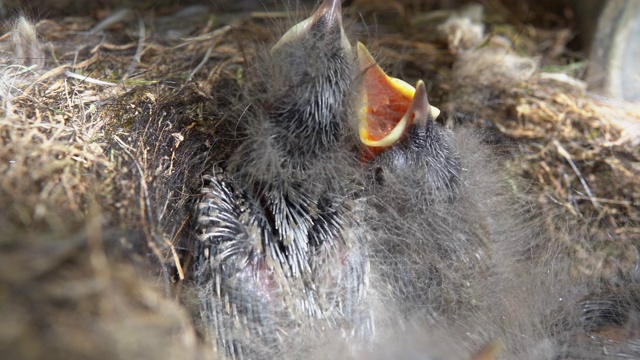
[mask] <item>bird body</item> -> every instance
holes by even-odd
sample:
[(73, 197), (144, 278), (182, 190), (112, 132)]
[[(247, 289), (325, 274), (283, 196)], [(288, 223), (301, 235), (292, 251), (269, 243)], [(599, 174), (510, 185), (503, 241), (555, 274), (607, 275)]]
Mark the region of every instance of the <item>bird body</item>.
[[(409, 329), (407, 333), (415, 334), (427, 330), (423, 342), (444, 331), (442, 358), (458, 358), (461, 345), (472, 348), (490, 344), (472, 358), (547, 359), (601, 359), (637, 356), (638, 300), (634, 283), (608, 294), (593, 293), (594, 285), (570, 274), (561, 255), (563, 244), (571, 244), (570, 236), (581, 236), (579, 231), (547, 233), (526, 196), (513, 194), (497, 155), (482, 142), (481, 134), (466, 127), (450, 130), (435, 121), (427, 97), (424, 83), (419, 81), (408, 102), (400, 105), (395, 100), (408, 91), (376, 73), (377, 84), (387, 86), (388, 100), (379, 100), (373, 106), (393, 108), (377, 111), (394, 117), (382, 119), (386, 124), (378, 126), (376, 116), (361, 117), (361, 141), (367, 146), (376, 145), (369, 163), (373, 180), (368, 189), (371, 223), (375, 223), (370, 243), (372, 287), (387, 306), (396, 312), (376, 313), (379, 329), (381, 321), (392, 329)], [(438, 354), (438, 346), (432, 345), (419, 352), (414, 345), (407, 348), (406, 358)], [(369, 61), (360, 64), (366, 79), (370, 71), (382, 71)], [(372, 143), (370, 129), (388, 129), (377, 133)]]
[(200, 256), (197, 267), (203, 318), (211, 333), (212, 342), (234, 358), (273, 358), (302, 338), (300, 332), (335, 328), (345, 335), (363, 335), (370, 332), (371, 320), (365, 304), (368, 263), (364, 246), (365, 233), (354, 194), (361, 188), (355, 179), (356, 158), (344, 146), (350, 113), (353, 53), (342, 29), (339, 0), (325, 0), (310, 18), (293, 27), (266, 53), (259, 58), (255, 70), (258, 74), (248, 83), (247, 108), (240, 124), (244, 138), (223, 167), (216, 167), (213, 174), (205, 176), (201, 199), (197, 207), (198, 252)]
[[(398, 308), (398, 313), (389, 315), (395, 321), (425, 319), (451, 312), (470, 303), (471, 284), (467, 281), (488, 272), (490, 257), (486, 214), (483, 203), (476, 203), (467, 188), (475, 179), (467, 179), (468, 171), (478, 165), (474, 163), (463, 163), (464, 147), (477, 143), (469, 133), (456, 134), (433, 120), (439, 111), (429, 104), (425, 84), (420, 80), (415, 89), (404, 82), (388, 77), (377, 65), (364, 46), (358, 44), (359, 63), (365, 87), (366, 110), (360, 118), (360, 140), (374, 155), (368, 164), (373, 179), (368, 187), (370, 214), (374, 233), (371, 245), (373, 274), (380, 280), (378, 293), (388, 294), (388, 300)], [(367, 93), (371, 88), (376, 89), (373, 97)], [(470, 138), (458, 142), (457, 135)]]

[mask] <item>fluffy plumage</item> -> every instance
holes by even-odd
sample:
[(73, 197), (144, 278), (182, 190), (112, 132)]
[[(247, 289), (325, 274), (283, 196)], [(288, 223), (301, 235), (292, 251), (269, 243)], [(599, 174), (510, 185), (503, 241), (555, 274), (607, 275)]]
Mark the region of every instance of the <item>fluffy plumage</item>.
[(376, 312), (377, 328), (394, 329), (378, 336), (384, 339), (403, 331), (414, 334), (424, 332), (423, 341), (433, 344), (421, 349), (414, 344), (403, 348), (407, 358), (417, 357), (456, 359), (473, 356), (471, 351), (495, 340), (504, 344), (501, 351), (473, 355), (509, 359), (587, 359), (634, 358), (640, 354), (637, 342), (639, 325), (637, 284), (603, 291), (597, 285), (570, 272), (565, 246), (586, 235), (575, 229), (563, 229), (553, 234), (546, 231), (532, 202), (527, 196), (513, 193), (497, 155), (483, 143), (481, 135), (465, 127), (449, 130), (431, 119), (424, 85), (419, 83), (412, 103), (407, 112), (414, 121), (397, 143), (377, 156), (370, 165), (375, 175), (369, 198), (374, 226), (371, 247), (372, 286), (387, 309)]
[(44, 64), (44, 55), (41, 50), (37, 37), (37, 31), (35, 25), (23, 16), (20, 16), (17, 20), (11, 34), (11, 38), (14, 48), (15, 59), (25, 65), (30, 66), (34, 65), (40, 67)]
[[(198, 276), (203, 318), (212, 342), (235, 358), (316, 358), (519, 359), (598, 358), (607, 359), (607, 355), (593, 350), (593, 342), (580, 340), (596, 325), (618, 321), (623, 329), (634, 327), (636, 308), (629, 303), (602, 298), (582, 300), (590, 285), (569, 276), (561, 257), (556, 258), (564, 245), (542, 230), (529, 199), (513, 195), (496, 154), (482, 144), (481, 135), (467, 128), (448, 129), (434, 120), (423, 83), (419, 83), (407, 112), (411, 122), (402, 136), (364, 167), (370, 177), (360, 173), (363, 168), (354, 162), (350, 123), (358, 103), (353, 54), (340, 25), (337, 1), (326, 1), (312, 17), (291, 29), (270, 51), (258, 58), (255, 77), (249, 84), (240, 126), (243, 141), (227, 161), (206, 176), (197, 212), (199, 243)], [(369, 335), (375, 322), (376, 336), (364, 351), (356, 335)], [(629, 348), (619, 354), (634, 354), (633, 342), (626, 342)], [(363, 193), (367, 200), (356, 200)]]
[[(483, 200), (475, 197), (475, 191), (486, 185), (485, 180), (494, 185), (494, 179), (484, 179), (470, 169), (486, 165), (478, 155), (482, 154), (481, 147), (464, 153), (468, 146), (480, 146), (470, 133), (460, 131), (461, 138), (434, 120), (424, 84), (420, 81), (403, 117), (390, 122), (404, 126), (403, 133), (393, 145), (377, 155), (370, 165), (373, 176), (369, 200), (372, 211), (371, 221), (376, 232), (372, 243), (373, 253), (373, 273), (380, 276), (382, 293), (388, 293), (390, 301), (397, 305), (400, 313), (410, 319), (420, 316), (433, 317), (446, 312), (457, 312), (459, 307), (466, 307), (475, 301), (469, 293), (471, 286), (468, 280), (489, 270), (490, 250), (489, 210)], [(389, 81), (390, 89), (389, 106), (394, 106), (393, 93), (398, 88)], [(368, 66), (363, 69), (365, 78), (372, 67)], [(497, 189), (491, 189), (492, 196)]]
[(246, 358), (276, 358), (286, 348), (295, 348), (303, 335), (310, 336), (315, 329), (338, 328), (345, 335), (368, 334), (371, 324), (365, 302), (368, 262), (364, 249), (364, 231), (360, 222), (358, 204), (353, 199), (358, 187), (348, 168), (355, 167), (355, 156), (346, 150), (344, 140), (350, 114), (353, 53), (342, 28), (340, 1), (325, 0), (311, 17), (290, 29), (271, 50), (259, 58), (254, 68), (258, 73), (248, 84), (247, 109), (240, 122), (244, 139), (223, 168), (216, 167), (213, 174), (204, 177), (205, 183), (197, 211), (199, 260), (197, 267), (203, 318), (210, 329), (211, 340), (233, 357)]
[(385, 309), (376, 313), (378, 329), (393, 329), (379, 335), (382, 339), (395, 336), (393, 332), (422, 333), (426, 342), (441, 337), (447, 340), (434, 341), (437, 345), (419, 350), (414, 346), (405, 348), (408, 357), (424, 356), (428, 358), (470, 358), (476, 350), (496, 339), (502, 339), (504, 351), (487, 354), (488, 358), (553, 359), (560, 351), (562, 344), (553, 338), (553, 312), (564, 313), (568, 303), (575, 304), (579, 287), (560, 269), (546, 268), (549, 263), (528, 258), (527, 253), (534, 244), (547, 246), (545, 256), (554, 255), (552, 244), (536, 223), (534, 214), (528, 202), (513, 195), (501, 168), (497, 155), (484, 145), (480, 135), (468, 128), (448, 129), (433, 120), (424, 84), (419, 81), (412, 101), (403, 117), (411, 120), (404, 133), (395, 144), (377, 155), (369, 165), (373, 180), (368, 190), (373, 239), (370, 244), (372, 276), (371, 283)]

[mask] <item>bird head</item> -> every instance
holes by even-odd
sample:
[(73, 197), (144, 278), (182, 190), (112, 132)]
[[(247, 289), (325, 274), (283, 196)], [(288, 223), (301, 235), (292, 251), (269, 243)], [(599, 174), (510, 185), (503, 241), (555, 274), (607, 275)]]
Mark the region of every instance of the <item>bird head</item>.
[(361, 143), (366, 147), (361, 157), (365, 160), (373, 160), (376, 170), (377, 181), (384, 182), (392, 177), (401, 182), (397, 185), (422, 191), (426, 190), (429, 197), (436, 195), (450, 197), (459, 179), (459, 160), (453, 145), (451, 131), (434, 121), (441, 111), (429, 104), (426, 87), (423, 81), (418, 81), (415, 88), (403, 81), (386, 75), (370, 54), (364, 45), (358, 43), (357, 48), (359, 68), (362, 73), (363, 90), (359, 114), (359, 135)]
[[(332, 42), (331, 47), (337, 45), (347, 52), (351, 53), (351, 46), (345, 34), (343, 26), (340, 0), (324, 0), (315, 12), (308, 18), (290, 28), (271, 49), (272, 54), (283, 50), (287, 44), (296, 47), (295, 43), (300, 40), (304, 41), (306, 37), (313, 36), (315, 41), (323, 42), (328, 40)], [(338, 45), (334, 40), (339, 40)]]
[(353, 51), (343, 29), (340, 0), (324, 0), (316, 11), (308, 18), (290, 28), (272, 48), (269, 55), (271, 64), (266, 92), (263, 96), (263, 108), (271, 125), (271, 135), (280, 151), (297, 156), (289, 160), (303, 162), (334, 147), (342, 135), (349, 113), (349, 104), (351, 97), (353, 78), (352, 68), (353, 58)]
[(353, 114), (352, 107), (354, 97), (354, 53), (343, 28), (340, 0), (323, 0), (314, 13), (308, 18), (293, 26), (267, 51), (258, 51), (253, 65), (247, 68), (249, 74), (245, 88), (245, 101), (240, 108), (244, 139), (229, 161), (228, 170), (253, 181), (258, 180), (272, 182), (276, 179), (284, 181), (313, 177), (312, 173), (317, 174), (328, 174), (338, 166), (333, 164), (352, 161), (341, 144), (350, 139), (347, 127)]

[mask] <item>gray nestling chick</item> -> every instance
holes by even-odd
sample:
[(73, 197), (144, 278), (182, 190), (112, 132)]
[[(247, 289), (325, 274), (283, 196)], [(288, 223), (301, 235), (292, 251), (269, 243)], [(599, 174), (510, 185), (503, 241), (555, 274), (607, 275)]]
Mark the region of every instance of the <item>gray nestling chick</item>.
[(248, 81), (245, 110), (239, 125), (243, 140), (223, 168), (216, 166), (212, 175), (207, 175), (196, 214), (198, 236), (196, 274), (200, 291), (201, 313), (213, 344), (235, 358), (278, 358), (287, 349), (302, 349), (324, 329), (334, 329), (346, 336), (369, 334), (371, 330), (371, 321), (365, 300), (368, 264), (364, 248), (365, 231), (360, 223), (358, 205), (353, 199), (358, 188), (356, 160), (345, 145), (353, 88), (353, 53), (342, 26), (340, 0), (325, 0), (311, 17), (294, 26), (268, 51), (259, 57)]
[(565, 240), (581, 234), (570, 229), (549, 232), (526, 194), (514, 194), (497, 156), (485, 145), (475, 131), (462, 127), (451, 131), (434, 121), (434, 110), (429, 105), (424, 84), (419, 82), (415, 90), (400, 80), (387, 77), (363, 47), (358, 45), (358, 54), (363, 80), (364, 104), (360, 119), (360, 138), (368, 152), (373, 181), (368, 193), (368, 202), (371, 206), (370, 222), (373, 233), (370, 250), (372, 287), (385, 305), (385, 312), (376, 311), (378, 338), (404, 340), (427, 329), (422, 343), (442, 330), (445, 338), (422, 350), (412, 345), (401, 347), (405, 357), (428, 358), (442, 345), (442, 358), (465, 358), (455, 350), (473, 348), (497, 338), (505, 345), (501, 352), (479, 352), (477, 358), (542, 359), (579, 359), (637, 358), (639, 353), (640, 296), (634, 283), (612, 293), (601, 294), (579, 301), (580, 295), (590, 287), (568, 270), (560, 248), (574, 242)]
[(490, 202), (497, 191), (490, 163), (481, 158), (486, 155), (477, 139), (467, 131), (453, 132), (433, 120), (439, 112), (429, 104), (425, 84), (420, 80), (415, 89), (403, 81), (386, 76), (364, 46), (359, 44), (357, 51), (363, 86), (361, 98), (364, 104), (359, 115), (359, 135), (365, 150), (364, 158), (370, 157), (369, 167), (373, 175), (368, 189), (369, 221), (373, 234), (371, 244), (372, 260), (372, 276), (379, 280), (373, 284), (375, 292), (386, 298), (388, 310), (396, 306), (397, 313), (384, 314), (390, 322), (424, 321), (473, 309), (480, 300), (470, 284), (472, 278), (485, 276), (491, 267), (490, 242), (492, 236)]

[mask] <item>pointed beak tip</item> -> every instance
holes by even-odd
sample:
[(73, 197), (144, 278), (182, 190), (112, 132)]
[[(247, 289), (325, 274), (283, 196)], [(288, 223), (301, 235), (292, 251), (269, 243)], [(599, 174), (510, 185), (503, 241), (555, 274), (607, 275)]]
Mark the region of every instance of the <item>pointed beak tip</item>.
[(428, 106), (432, 119), (436, 119), (440, 115), (441, 111), (436, 107), (429, 104), (428, 95), (426, 90), (426, 86), (423, 80), (418, 80), (414, 97), (414, 102), (420, 101), (419, 106), (426, 109)]
[(311, 28), (315, 26), (323, 27), (327, 29), (337, 26), (342, 34), (342, 46), (349, 52), (352, 50), (348, 40), (345, 36), (342, 21), (341, 0), (324, 0), (312, 15), (306, 19), (292, 26), (273, 46), (270, 53), (273, 53), (290, 41), (296, 38), (308, 33)]
[[(362, 71), (368, 70), (371, 67), (378, 67), (378, 65), (366, 46), (362, 42), (358, 42), (356, 46), (356, 53), (360, 69)], [(379, 69), (379, 72), (382, 72), (382, 69)]]
[(315, 12), (312, 17), (316, 23), (318, 21), (322, 18), (326, 17), (330, 19), (329, 23), (334, 23), (332, 22), (337, 21), (342, 28), (342, 13), (341, 0), (324, 0)]
[(322, 8), (326, 8), (327, 9), (333, 13), (340, 15), (341, 15), (341, 9), (342, 11), (341, 4), (341, 0), (324, 0), (321, 5), (320, 7)]
[(427, 97), (426, 86), (423, 80), (418, 80), (416, 84), (414, 97), (420, 96), (421, 97)]

